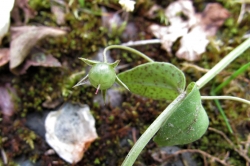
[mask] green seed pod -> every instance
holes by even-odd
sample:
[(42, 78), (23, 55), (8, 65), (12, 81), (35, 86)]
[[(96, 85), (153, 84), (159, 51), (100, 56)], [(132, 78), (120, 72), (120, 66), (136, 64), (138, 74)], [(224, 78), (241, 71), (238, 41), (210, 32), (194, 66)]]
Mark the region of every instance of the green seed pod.
[(100, 90), (105, 90), (111, 87), (114, 83), (116, 79), (116, 75), (115, 71), (113, 67), (106, 63), (101, 62), (92, 66), (92, 67), (89, 73), (89, 80), (92, 86), (95, 86), (93, 87), (98, 88), (98, 85)]

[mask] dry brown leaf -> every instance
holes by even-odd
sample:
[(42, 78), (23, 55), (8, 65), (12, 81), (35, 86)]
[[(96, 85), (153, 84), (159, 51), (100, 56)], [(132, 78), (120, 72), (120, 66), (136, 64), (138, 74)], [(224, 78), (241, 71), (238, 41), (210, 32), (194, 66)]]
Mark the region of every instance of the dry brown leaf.
[(200, 55), (205, 52), (207, 46), (209, 42), (208, 38), (215, 35), (218, 29), (224, 22), (229, 16), (229, 12), (219, 4), (217, 3), (212, 3), (207, 5), (205, 9), (201, 14), (197, 14), (197, 17), (199, 21), (197, 25), (193, 27), (191, 31), (183, 36), (181, 40), (180, 39), (181, 46), (177, 52), (176, 51), (176, 56), (182, 59), (185, 59), (191, 61), (195, 61), (200, 59)]
[(111, 32), (121, 27), (123, 22), (124, 22), (120, 16), (119, 13), (115, 12), (108, 12), (106, 8), (102, 7), (102, 26), (103, 26), (109, 30), (109, 32)]
[[(171, 55), (172, 51), (172, 46), (175, 41), (180, 37), (182, 37), (180, 41), (180, 47), (176, 54), (177, 57), (190, 61), (195, 61), (200, 59), (200, 55), (206, 51), (206, 47), (209, 42), (208, 38), (215, 35), (218, 29), (224, 22), (229, 16), (229, 12), (218, 3), (212, 3), (207, 5), (205, 9), (202, 13), (195, 13), (193, 8), (192, 1), (186, 0), (180, 0), (170, 4), (165, 10), (165, 14), (169, 20), (171, 26), (160, 26), (156, 24), (151, 25), (149, 28), (156, 37), (161, 39), (162, 47), (164, 49)], [(180, 14), (181, 12), (188, 19), (183, 19)]]
[(65, 13), (66, 13), (68, 9), (67, 6), (67, 2), (64, 0), (51, 0), (51, 12), (55, 15), (57, 24), (60, 25), (66, 24), (65, 23)]
[[(164, 49), (168, 52), (171, 57), (172, 53), (172, 46), (175, 41), (180, 37), (188, 33), (189, 28), (195, 24), (196, 22), (195, 11), (191, 1), (186, 0), (188, 1), (177, 1), (170, 4), (165, 10), (165, 14), (169, 21), (171, 25), (169, 26), (161, 26), (157, 24), (154, 24), (149, 27), (150, 30), (156, 37), (161, 39), (162, 47)], [(181, 12), (188, 18), (187, 20), (183, 20), (183, 19), (179, 13), (181, 13)]]
[(51, 55), (46, 55), (42, 52), (38, 52), (33, 54), (32, 53), (31, 57), (26, 60), (24, 64), (17, 68), (13, 69), (14, 73), (19, 75), (20, 74), (25, 74), (27, 70), (30, 66), (35, 66), (52, 67), (61, 67), (61, 63), (55, 58)]
[(11, 28), (12, 34), (12, 38), (10, 50), (10, 69), (14, 72), (16, 72), (12, 69), (14, 69), (20, 65), (25, 59), (29, 53), (32, 47), (34, 47), (37, 43), (37, 42), (46, 37), (51, 36), (56, 37), (67, 34), (64, 30), (59, 29), (50, 27), (46, 27), (42, 26), (41, 27), (31, 26), (23, 26), (21, 27), (13, 27)]
[[(28, 0), (16, 0), (15, 3), (14, 7), (12, 11), (11, 15), (14, 21), (15, 25), (21, 25), (24, 23), (22, 22), (27, 23), (29, 20), (30, 19), (34, 17), (36, 13), (33, 9), (31, 9), (28, 3)], [(24, 14), (24, 20), (22, 21), (20, 12), (19, 8), (20, 9), (22, 10), (22, 14)]]
[(4, 65), (9, 62), (9, 49), (5, 48), (1, 49), (0, 50), (0, 67)]

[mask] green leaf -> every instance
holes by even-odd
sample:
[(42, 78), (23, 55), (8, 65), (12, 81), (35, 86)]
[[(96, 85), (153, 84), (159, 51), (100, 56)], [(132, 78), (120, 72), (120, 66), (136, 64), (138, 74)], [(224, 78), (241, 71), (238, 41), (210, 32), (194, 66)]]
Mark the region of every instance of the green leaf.
[(193, 142), (199, 139), (206, 131), (208, 127), (209, 123), (208, 117), (201, 103), (201, 100), (199, 91), (195, 83), (190, 83), (188, 87), (187, 86), (186, 96), (184, 100), (180, 103), (178, 107), (175, 111), (170, 117), (162, 126), (155, 137), (154, 136), (154, 140), (158, 145), (162, 146), (166, 146), (186, 144)]
[(169, 63), (161, 62), (151, 62), (149, 63), (143, 64), (119, 74), (118, 76), (121, 81), (126, 85), (131, 92), (139, 95), (154, 99), (158, 99), (171, 100), (175, 99), (178, 95), (184, 91), (185, 85), (185, 77), (183, 73), (183, 72), (173, 65)]
[(91, 60), (83, 58), (78, 58), (83, 61), (87, 64), (87, 65), (92, 66), (96, 64), (101, 63), (99, 61)]
[(117, 60), (113, 63), (109, 63), (107, 64), (113, 68), (117, 67), (120, 61), (121, 60)]

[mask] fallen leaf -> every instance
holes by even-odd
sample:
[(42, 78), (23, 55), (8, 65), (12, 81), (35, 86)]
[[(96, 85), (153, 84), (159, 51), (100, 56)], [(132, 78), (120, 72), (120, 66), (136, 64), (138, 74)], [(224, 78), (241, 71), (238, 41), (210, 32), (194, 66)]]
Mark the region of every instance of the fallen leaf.
[(10, 86), (9, 84), (4, 84), (6, 85), (0, 85), (0, 111), (1, 111), (3, 115), (8, 116), (8, 117), (13, 115), (15, 110), (14, 96), (16, 96), (15, 89)]
[(39, 26), (41, 27), (31, 26), (24, 26), (20, 27), (15, 27), (11, 28), (12, 34), (12, 39), (10, 49), (10, 69), (15, 73), (14, 69), (20, 65), (25, 59), (28, 55), (32, 47), (34, 47), (37, 43), (39, 41), (44, 38), (49, 36), (56, 37), (63, 35), (67, 34), (66, 33), (65, 31), (60, 29), (49, 27)]
[[(196, 22), (195, 11), (191, 1), (180, 1), (182, 0), (171, 3), (165, 10), (165, 14), (168, 19), (170, 23), (170, 26), (161, 26), (157, 24), (154, 24), (149, 27), (149, 29), (154, 35), (156, 37), (161, 39), (162, 47), (164, 49), (168, 52), (171, 57), (172, 55), (172, 46), (175, 41), (180, 37), (188, 33), (190, 27), (194, 25)], [(181, 13), (183, 13), (187, 18), (187, 20), (184, 20), (180, 14)]]
[[(161, 39), (162, 48), (168, 52), (171, 57), (172, 53), (172, 45), (177, 39), (181, 37), (179, 50), (176, 53), (176, 57), (184, 59), (190, 61), (195, 61), (200, 59), (200, 55), (205, 52), (207, 44), (209, 43), (209, 37), (214, 36), (219, 28), (229, 16), (229, 12), (218, 3), (211, 3), (206, 6), (205, 10), (201, 13), (196, 13), (193, 6), (192, 1), (186, 0), (180, 0), (170, 4), (165, 10), (165, 14), (168, 19), (170, 23), (170, 26), (161, 26), (157, 24), (154, 24), (149, 27), (150, 31), (154, 34), (155, 37)], [(184, 19), (183, 17), (181, 14), (184, 14)]]
[(13, 72), (14, 70), (15, 74), (25, 74), (27, 70), (30, 66), (35, 66), (52, 67), (61, 67), (61, 63), (55, 58), (51, 55), (46, 55), (42, 52), (35, 52), (37, 53), (33, 53), (30, 58), (27, 59), (24, 64), (19, 67), (12, 70)]
[(106, 8), (102, 7), (102, 26), (103, 26), (109, 30), (109, 32), (111, 32), (121, 27), (123, 22), (122, 18), (118, 15), (120, 14), (116, 12), (108, 12)]
[[(11, 16), (13, 18), (15, 25), (21, 25), (24, 23), (22, 22), (27, 23), (29, 20), (30, 19), (34, 17), (36, 13), (33, 9), (31, 9), (28, 3), (28, 0), (16, 0), (14, 7), (12, 11)], [(20, 13), (20, 9), (22, 12), (23, 15), (24, 13), (24, 21), (22, 21), (21, 15)]]
[(66, 4), (65, 0), (51, 0), (51, 12), (55, 15), (57, 24), (60, 25), (66, 24), (65, 23), (65, 14), (68, 9), (67, 8), (67, 2)]
[(197, 14), (197, 17), (199, 21), (197, 25), (193, 27), (191, 31), (183, 36), (181, 40), (180, 41), (181, 45), (179, 49), (176, 53), (177, 58), (185, 59), (191, 61), (195, 61), (200, 59), (200, 55), (205, 52), (207, 46), (209, 42), (209, 37), (214, 36), (219, 28), (229, 16), (229, 12), (219, 4), (217, 3), (212, 3), (207, 5), (205, 9), (201, 14)]
[(5, 48), (1, 49), (0, 50), (0, 66), (2, 66), (9, 62), (9, 49)]
[(181, 59), (184, 59), (190, 61), (195, 61), (200, 59), (200, 55), (205, 52), (207, 44), (209, 43), (209, 41), (206, 34), (204, 34), (204, 29), (199, 26), (195, 26), (189, 33), (183, 35), (182, 39), (180, 41), (181, 46), (180, 47), (178, 51), (176, 52), (176, 56)]

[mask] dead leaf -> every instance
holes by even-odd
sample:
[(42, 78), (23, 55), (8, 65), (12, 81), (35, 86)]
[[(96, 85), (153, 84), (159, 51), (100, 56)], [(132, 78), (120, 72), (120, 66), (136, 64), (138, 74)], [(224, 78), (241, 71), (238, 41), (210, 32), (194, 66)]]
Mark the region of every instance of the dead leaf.
[[(14, 7), (12, 11), (11, 15), (14, 21), (15, 25), (23, 25), (21, 24), (26, 23), (30, 20), (29, 19), (33, 18), (36, 14), (36, 13), (37, 12), (30, 8), (30, 7), (28, 3), (28, 0), (16, 0), (15, 3)], [(20, 11), (21, 8), (22, 14), (24, 14), (24, 19), (22, 22)]]
[(0, 85), (0, 111), (4, 114), (2, 115), (8, 116), (12, 116), (14, 113), (15, 109), (14, 105), (15, 105), (14, 101), (14, 97), (16, 94), (14, 88), (13, 88), (8, 84), (4, 84), (6, 85)]
[(32, 54), (30, 58), (25, 61), (24, 65), (21, 65), (20, 67), (13, 69), (14, 72), (19, 75), (20, 74), (25, 74), (27, 70), (30, 66), (35, 66), (52, 67), (61, 67), (61, 63), (55, 58), (51, 55), (46, 55), (42, 52), (37, 52), (33, 54)]
[(2, 66), (9, 62), (9, 49), (5, 48), (1, 49), (0, 50), (0, 66)]
[(209, 3), (204, 10), (201, 15), (200, 23), (201, 25), (209, 36), (215, 35), (219, 27), (223, 25), (224, 21), (228, 18), (229, 18), (230, 14), (225, 8), (218, 3)]
[(200, 59), (200, 55), (205, 52), (207, 44), (209, 43), (209, 40), (207, 39), (207, 35), (204, 34), (204, 30), (200, 26), (196, 26), (188, 33), (183, 35), (182, 39), (180, 41), (181, 45), (179, 49), (176, 53), (176, 56), (181, 59), (184, 59), (190, 61), (195, 61)]
[(68, 9), (67, 6), (67, 2), (66, 4), (65, 0), (51, 0), (51, 12), (55, 15), (57, 24), (60, 25), (66, 24), (65, 23), (65, 14)]
[(177, 52), (176, 51), (176, 55), (178, 58), (185, 59), (191, 61), (195, 61), (200, 59), (200, 55), (206, 51), (206, 46), (208, 45), (209, 41), (209, 37), (211, 37), (215, 35), (218, 29), (224, 22), (229, 16), (229, 12), (219, 4), (217, 3), (211, 3), (206, 6), (205, 10), (201, 14), (197, 14), (197, 17), (199, 21), (197, 25), (193, 27), (191, 31), (183, 36), (181, 40), (180, 39), (181, 46)]
[(63, 35), (67, 34), (66, 33), (65, 31), (60, 29), (49, 27), (39, 26), (41, 27), (31, 26), (23, 26), (21, 27), (12, 27), (11, 30), (12, 34), (12, 38), (10, 50), (10, 70), (16, 72), (12, 69), (14, 69), (17, 67), (22, 63), (29, 53), (32, 47), (34, 47), (37, 43), (39, 41), (44, 38), (49, 36), (56, 37)]
[(124, 22), (120, 16), (119, 13), (115, 12), (108, 12), (106, 8), (102, 7), (102, 26), (106, 28), (111, 32), (121, 27), (123, 22)]
[[(174, 42), (180, 37), (188, 33), (189, 28), (195, 24), (196, 22), (195, 11), (191, 1), (178, 1), (171, 3), (165, 10), (165, 14), (168, 19), (170, 23), (170, 26), (161, 26), (157, 24), (154, 24), (149, 27), (150, 30), (155, 36), (156, 37), (161, 39), (162, 47), (164, 49), (168, 52), (171, 57), (172, 53), (172, 49), (171, 49)], [(180, 13), (183, 13), (187, 18), (187, 20), (185, 20), (181, 17)]]
[(211, 3), (206, 6), (205, 10), (201, 13), (196, 13), (193, 6), (192, 1), (186, 0), (180, 0), (170, 4), (166, 9), (165, 12), (166, 17), (169, 18), (170, 26), (162, 26), (154, 24), (149, 27), (150, 31), (158, 38), (161, 39), (162, 48), (166, 50), (171, 57), (172, 51), (172, 45), (178, 38), (182, 37), (180, 41), (180, 47), (176, 54), (177, 57), (190, 61), (195, 61), (200, 59), (200, 55), (205, 52), (207, 44), (209, 43), (209, 37), (214, 36), (219, 28), (229, 16), (229, 12), (218, 3)]

